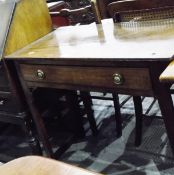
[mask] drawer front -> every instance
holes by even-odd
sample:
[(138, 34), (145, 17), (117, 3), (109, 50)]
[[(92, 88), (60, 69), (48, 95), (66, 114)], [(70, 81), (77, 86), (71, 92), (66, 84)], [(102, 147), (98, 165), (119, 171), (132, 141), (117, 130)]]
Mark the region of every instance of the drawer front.
[(46, 65), (48, 66), (42, 65), (28, 65), (22, 64), (20, 65), (22, 74), (23, 74), (24, 80), (31, 82), (44, 83), (53, 83), (69, 85), (82, 86), (95, 87), (110, 88), (108, 89), (115, 88), (139, 90), (151, 90), (151, 85), (149, 73), (148, 69), (144, 68), (117, 68), (95, 67), (77, 67), (79, 66), (71, 67), (58, 66)]

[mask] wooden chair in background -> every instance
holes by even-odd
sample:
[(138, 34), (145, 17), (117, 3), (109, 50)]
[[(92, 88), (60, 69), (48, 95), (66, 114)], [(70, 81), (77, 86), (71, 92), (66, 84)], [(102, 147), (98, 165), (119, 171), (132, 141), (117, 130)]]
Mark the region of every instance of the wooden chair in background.
[[(68, 8), (68, 4), (67, 3), (63, 1), (59, 1), (55, 2), (48, 1), (47, 4), (49, 11), (50, 12), (56, 12), (62, 10), (60, 9)], [(60, 26), (65, 26), (69, 25), (69, 20), (67, 18), (51, 15), (52, 25), (53, 23), (53, 28), (62, 27)]]
[[(109, 10), (111, 16), (113, 16), (114, 22), (118, 23), (125, 22), (130, 22), (130, 27), (134, 25), (131, 21), (139, 22), (152, 21), (152, 23), (156, 20), (162, 20), (170, 18), (174, 18), (174, 6), (173, 8), (174, 3), (173, 1), (169, 1), (151, 0), (124, 0), (122, 1), (114, 2), (108, 5), (108, 12)], [(142, 120), (144, 116), (143, 114), (142, 101), (145, 98), (140, 99), (142, 98), (138, 96), (134, 97), (136, 96), (133, 97), (135, 109), (136, 123), (136, 131), (135, 145), (139, 146), (141, 144), (142, 136)], [(154, 99), (150, 107), (150, 109), (153, 105), (155, 103), (156, 99)], [(158, 117), (156, 118), (160, 118), (162, 117)], [(155, 26), (155, 21), (154, 24)], [(148, 114), (147, 112), (146, 115)]]
[[(149, 1), (143, 0), (141, 1), (141, 5), (139, 4), (136, 5), (136, 1), (134, 4), (134, 2), (132, 3), (128, 1), (130, 0), (122, 0), (120, 1), (125, 1), (124, 6), (123, 8), (123, 4), (120, 8), (117, 4), (117, 7), (116, 7), (119, 12), (121, 9), (121, 8), (125, 9), (125, 10), (129, 8), (131, 11), (131, 9), (133, 10), (137, 8), (140, 9), (141, 7), (144, 8), (151, 8), (153, 5), (153, 7), (157, 7), (169, 5), (173, 5), (174, 2), (171, 0), (160, 1), (158, 0), (151, 2), (151, 4), (149, 4)], [(115, 11), (116, 9), (115, 10), (110, 9), (110, 6), (108, 9), (108, 5), (113, 3), (116, 3), (121, 0), (96, 0), (96, 4), (97, 3), (101, 18), (101, 19), (110, 18), (111, 18), (113, 14), (112, 15), (112, 11)], [(111, 5), (112, 7), (113, 8), (114, 8), (113, 5)], [(138, 1), (140, 0), (138, 0), (136, 0)]]
[(117, 12), (132, 10), (148, 9), (161, 7), (168, 6), (174, 6), (174, 1), (170, 0), (161, 1), (159, 0), (120, 0), (122, 1), (118, 1), (110, 3), (107, 5), (107, 9), (109, 13), (110, 17), (114, 17), (112, 16)]
[[(74, 23), (71, 23), (71, 18), (74, 16), (82, 15), (82, 17), (86, 15), (89, 11), (92, 11), (93, 13), (93, 17), (92, 21), (97, 23), (97, 24), (101, 23), (101, 19), (99, 13), (98, 8), (94, 0), (91, 0), (89, 5), (76, 9), (66, 8), (60, 9), (62, 10), (52, 12), (51, 10), (50, 14), (52, 18), (54, 17), (58, 17), (58, 16), (66, 18), (70, 19), (69, 20), (69, 24), (71, 25)], [(83, 22), (83, 17), (82, 20), (77, 22), (79, 23)]]

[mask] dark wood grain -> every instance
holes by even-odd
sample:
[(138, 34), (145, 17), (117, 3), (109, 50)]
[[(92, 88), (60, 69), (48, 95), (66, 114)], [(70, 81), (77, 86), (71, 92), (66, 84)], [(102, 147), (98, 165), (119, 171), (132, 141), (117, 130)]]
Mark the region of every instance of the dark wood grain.
[[(89, 85), (92, 87), (94, 86), (117, 89), (121, 88), (122, 89), (146, 90), (151, 90), (151, 87), (149, 74), (148, 69), (128, 68), (115, 68), (93, 67), (95, 68), (89, 67), (64, 67), (62, 66), (58, 68), (57, 66), (51, 66), (29, 65), (25, 65), (21, 64), (20, 67), (23, 76), (26, 81), (35, 82), (56, 83), (61, 84), (74, 85), (79, 86), (77, 85), (85, 86)], [(124, 77), (124, 81), (122, 85), (117, 85), (114, 83), (113, 76), (116, 72), (120, 74)], [(45, 74), (45, 78), (41, 79), (40, 80), (37, 76), (37, 72), (38, 70), (42, 70)], [(141, 77), (137, 76), (137, 74), (141, 75)]]

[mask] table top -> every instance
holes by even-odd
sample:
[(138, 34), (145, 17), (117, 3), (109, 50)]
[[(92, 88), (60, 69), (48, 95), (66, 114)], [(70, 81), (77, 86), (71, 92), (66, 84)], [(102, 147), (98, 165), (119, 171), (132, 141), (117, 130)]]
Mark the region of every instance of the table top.
[(95, 58), (96, 59), (102, 59), (106, 60), (113, 59), (113, 60), (118, 59), (150, 60), (157, 59), (157, 60), (162, 59), (169, 60), (173, 58), (174, 48), (174, 19), (161, 20), (150, 22), (151, 21), (143, 22), (130, 22), (118, 24), (114, 24), (112, 19), (107, 19), (102, 21), (102, 24), (97, 24), (93, 23), (88, 25), (74, 26), (62, 27), (57, 29), (51, 33), (20, 50), (12, 54), (5, 57), (7, 59), (12, 59), (21, 60), (30, 58), (38, 59), (42, 58), (47, 59), (65, 60), (68, 59), (72, 60), (77, 59), (91, 60)]
[(19, 158), (0, 166), (0, 174), (3, 175), (97, 175), (97, 173), (91, 172), (87, 170), (68, 164), (58, 161), (42, 157), (36, 156), (27, 156), (25, 157)]

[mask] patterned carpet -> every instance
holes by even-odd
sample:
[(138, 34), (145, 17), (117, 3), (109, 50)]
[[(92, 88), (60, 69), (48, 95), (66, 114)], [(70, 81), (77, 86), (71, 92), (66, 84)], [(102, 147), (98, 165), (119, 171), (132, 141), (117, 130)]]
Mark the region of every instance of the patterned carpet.
[[(134, 129), (135, 125), (134, 108), (132, 98), (126, 103), (125, 103), (121, 109), (123, 120), (123, 136), (119, 139), (116, 137), (114, 115), (114, 110), (112, 101), (97, 100), (93, 100), (93, 104), (95, 113), (95, 117), (98, 125), (99, 135), (95, 137), (91, 135), (91, 132), (89, 128), (89, 124), (85, 121), (86, 138), (73, 143), (69, 149), (64, 153), (60, 159), (61, 160), (93, 171), (111, 175), (165, 175), (174, 174), (174, 158), (172, 155), (165, 130), (164, 124), (162, 119), (147, 117), (143, 119), (143, 140), (141, 146), (137, 147), (134, 146)], [(27, 143), (24, 142), (24, 136), (21, 136), (21, 129), (10, 125), (6, 126), (2, 125), (1, 130), (2, 135), (0, 137), (0, 160), (9, 159), (14, 159), (11, 157), (19, 157), (30, 153)], [(150, 105), (154, 98), (145, 98), (143, 101), (143, 109), (145, 114), (148, 110), (148, 115), (161, 116), (157, 101), (150, 111), (149, 110)], [(120, 95), (120, 102), (124, 101), (127, 96)]]

